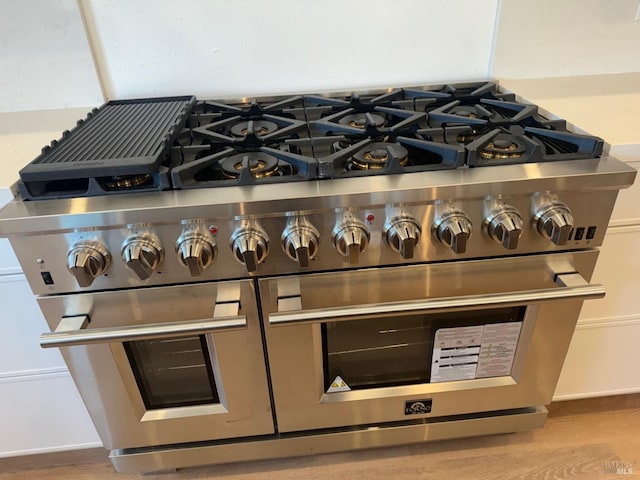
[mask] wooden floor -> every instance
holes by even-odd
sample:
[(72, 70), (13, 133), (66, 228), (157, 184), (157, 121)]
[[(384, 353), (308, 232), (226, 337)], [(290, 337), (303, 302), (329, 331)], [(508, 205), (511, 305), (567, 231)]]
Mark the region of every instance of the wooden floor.
[[(336, 454), (185, 469), (175, 473), (144, 475), (117, 474), (113, 471), (105, 450), (97, 449), (23, 457), (0, 459), (0, 480), (58, 480), (124, 480), (133, 479), (184, 480), (188, 479), (247, 480), (276, 479), (280, 480), (351, 479), (363, 480), (378, 479), (408, 480), (435, 479), (475, 480), (492, 479), (607, 479), (640, 477), (640, 394), (556, 403), (549, 407), (550, 415), (544, 428), (529, 432), (458, 440), (442, 441), (418, 445)], [(612, 465), (606, 463), (619, 461), (633, 469), (633, 474), (624, 476), (611, 470)]]

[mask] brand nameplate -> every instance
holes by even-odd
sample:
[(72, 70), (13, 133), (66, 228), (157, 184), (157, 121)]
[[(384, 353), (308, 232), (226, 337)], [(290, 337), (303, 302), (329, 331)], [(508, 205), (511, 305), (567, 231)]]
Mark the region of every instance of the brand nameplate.
[(405, 415), (412, 415), (427, 414), (431, 412), (432, 406), (432, 399), (422, 399), (420, 400), (413, 400), (405, 402)]

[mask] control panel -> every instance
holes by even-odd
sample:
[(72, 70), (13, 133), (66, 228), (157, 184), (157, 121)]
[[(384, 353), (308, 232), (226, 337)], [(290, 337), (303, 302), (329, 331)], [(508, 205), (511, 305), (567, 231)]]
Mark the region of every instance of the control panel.
[[(25, 236), (13, 244), (21, 258), (33, 258), (32, 265), (23, 265), (36, 293), (54, 293), (94, 289), (122, 288), (268, 275), (441, 261), (594, 247), (601, 244), (615, 196), (611, 196), (609, 206), (590, 201), (590, 193), (539, 192), (506, 197), (494, 196), (466, 199), (448, 199), (410, 204), (390, 204), (364, 208), (341, 208), (283, 212), (279, 214), (237, 216), (229, 218), (187, 218), (174, 222), (126, 225), (100, 229), (74, 230), (44, 235)], [(277, 249), (272, 243), (273, 238), (279, 239)]]

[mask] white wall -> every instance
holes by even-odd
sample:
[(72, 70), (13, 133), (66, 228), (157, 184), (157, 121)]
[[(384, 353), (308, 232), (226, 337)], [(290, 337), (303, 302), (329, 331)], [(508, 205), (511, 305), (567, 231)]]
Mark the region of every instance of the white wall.
[(631, 72), (640, 71), (640, 21), (635, 20), (639, 0), (537, 0), (533, 1), (511, 0), (502, 0), (494, 52), (492, 74), (497, 78), (532, 78)]
[(76, 0), (2, 0), (0, 4), (0, 112), (49, 109), (98, 105), (103, 100), (98, 80)]
[(272, 2), (257, 0), (216, 1), (192, 0), (186, 2), (143, 0), (133, 2), (126, 0), (81, 0), (91, 38), (107, 96), (111, 98), (194, 93), (202, 97), (220, 97), (246, 95), (431, 83), (438, 81), (487, 77), (498, 0), (451, 0), (444, 2), (433, 0), (327, 0), (317, 1), (283, 0)]
[[(526, 78), (640, 71), (640, 21), (635, 20), (639, 0), (537, 0), (531, 3), (518, 0), (404, 0), (400, 2), (389, 0), (312, 1), (282, 0), (275, 4), (257, 0), (239, 0), (230, 2), (149, 0), (2, 0), (0, 7), (0, 112), (98, 105), (103, 101), (100, 79), (108, 98), (193, 93), (203, 97), (228, 96), (425, 83), (476, 78)], [(493, 46), (494, 26), (498, 5), (501, 9)], [(93, 46), (99, 74), (90, 55)], [(83, 27), (83, 15), (87, 22), (89, 41)]]

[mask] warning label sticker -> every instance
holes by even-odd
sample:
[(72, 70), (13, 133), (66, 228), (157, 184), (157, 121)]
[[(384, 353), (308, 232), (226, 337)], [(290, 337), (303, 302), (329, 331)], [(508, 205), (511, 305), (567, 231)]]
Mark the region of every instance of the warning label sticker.
[(431, 382), (433, 383), (499, 376), (510, 374), (522, 322), (511, 322), (507, 323), (492, 324), (468, 327), (460, 327), (439, 329), (435, 335), (431, 369)]
[(346, 383), (340, 376), (336, 376), (336, 377), (327, 390), (326, 393), (342, 392), (351, 390), (349, 386)]
[(510, 374), (521, 328), (522, 322), (515, 322), (511, 323), (491, 324), (485, 326), (476, 374), (476, 378), (483, 378), (507, 375)]

